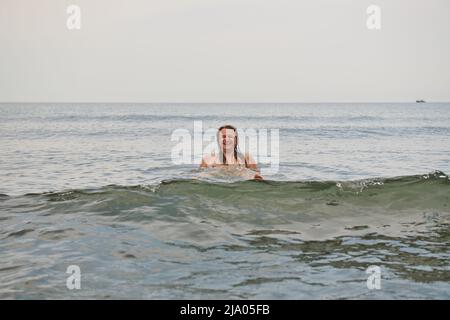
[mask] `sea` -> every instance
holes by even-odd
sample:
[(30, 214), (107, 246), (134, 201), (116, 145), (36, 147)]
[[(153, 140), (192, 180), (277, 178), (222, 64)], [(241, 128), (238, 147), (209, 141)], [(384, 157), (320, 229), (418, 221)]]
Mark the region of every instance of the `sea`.
[[(1, 103), (0, 108), (0, 299), (450, 299), (450, 103)], [(240, 151), (249, 151), (258, 162), (264, 180), (253, 180), (253, 170), (231, 167), (199, 169), (200, 160), (208, 145), (214, 146), (216, 129), (225, 123), (238, 127)], [(206, 132), (212, 132), (211, 140), (205, 142)]]

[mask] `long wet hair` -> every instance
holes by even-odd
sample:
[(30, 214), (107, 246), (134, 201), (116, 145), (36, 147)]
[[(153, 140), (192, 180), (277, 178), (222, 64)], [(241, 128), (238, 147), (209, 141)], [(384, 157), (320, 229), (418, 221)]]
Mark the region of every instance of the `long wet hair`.
[[(219, 147), (220, 147), (220, 142), (221, 136), (220, 138), (220, 133), (222, 129), (230, 129), (234, 131), (236, 135), (235, 136), (234, 153), (234, 157), (237, 163), (238, 153), (238, 137), (237, 128), (231, 125), (222, 125), (218, 130), (217, 136)], [(222, 148), (218, 148), (220, 149), (219, 153), (221, 154), (222, 158), (222, 162), (223, 164), (227, 164), (227, 161), (224, 153), (223, 152)]]

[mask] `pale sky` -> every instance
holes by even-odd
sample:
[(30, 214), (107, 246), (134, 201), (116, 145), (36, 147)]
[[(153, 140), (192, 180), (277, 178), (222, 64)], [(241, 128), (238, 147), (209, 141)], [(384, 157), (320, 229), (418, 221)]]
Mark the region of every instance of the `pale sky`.
[[(140, 0), (0, 0), (0, 102), (365, 102), (398, 102), (422, 99), (429, 101), (450, 101), (450, 0), (444, 0)], [(366, 28), (367, 8), (371, 3), (381, 7), (381, 30), (370, 30)], [(68, 30), (66, 9), (71, 3), (81, 7), (81, 30)]]

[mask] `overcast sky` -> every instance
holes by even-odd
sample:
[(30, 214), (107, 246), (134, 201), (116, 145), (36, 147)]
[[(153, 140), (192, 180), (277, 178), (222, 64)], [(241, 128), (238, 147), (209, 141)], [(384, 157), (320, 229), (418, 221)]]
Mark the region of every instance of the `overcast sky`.
[[(0, 101), (7, 102), (320, 102), (405, 101), (420, 99), (431, 101), (450, 101), (450, 0), (440, 0), (176, 0), (0, 0)], [(370, 30), (366, 27), (367, 7), (376, 3), (381, 9), (381, 30)], [(81, 30), (68, 30), (66, 9), (71, 3), (81, 7)]]

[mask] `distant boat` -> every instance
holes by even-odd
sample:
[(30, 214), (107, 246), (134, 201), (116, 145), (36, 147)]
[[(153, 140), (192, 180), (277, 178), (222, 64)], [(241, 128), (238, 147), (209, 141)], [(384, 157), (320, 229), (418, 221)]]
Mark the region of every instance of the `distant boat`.
[(416, 100), (416, 103), (425, 103), (425, 100)]

